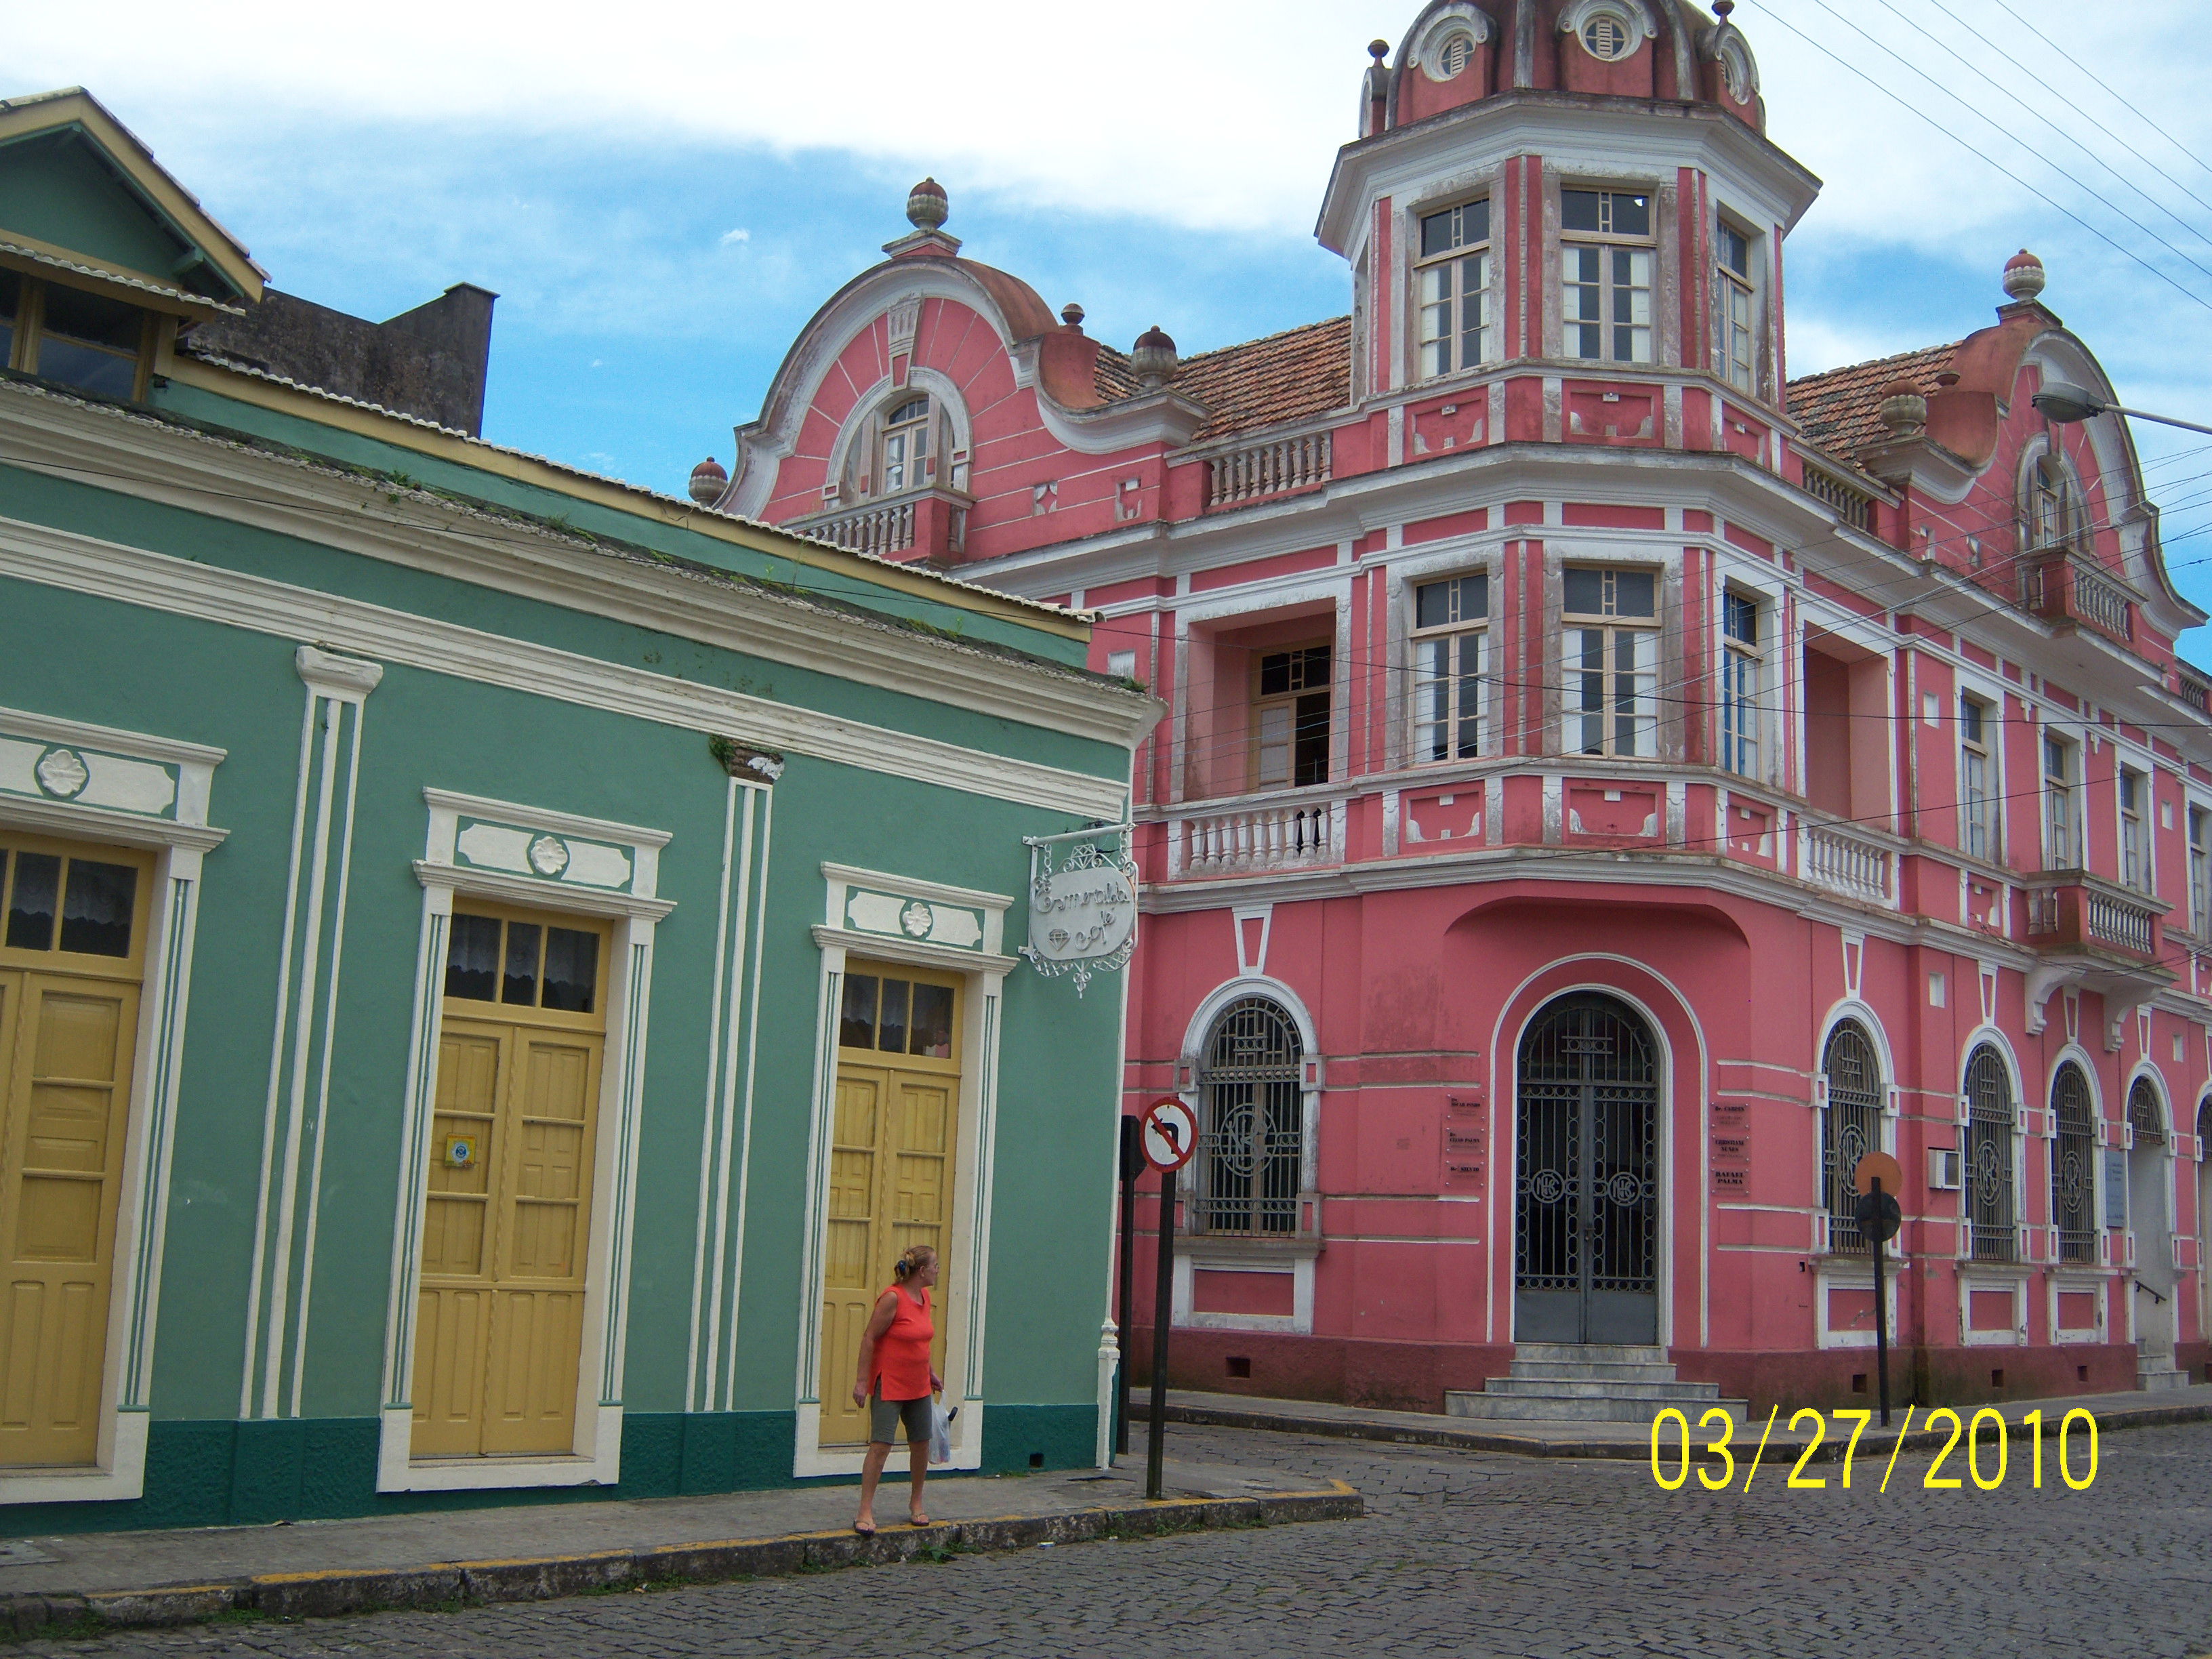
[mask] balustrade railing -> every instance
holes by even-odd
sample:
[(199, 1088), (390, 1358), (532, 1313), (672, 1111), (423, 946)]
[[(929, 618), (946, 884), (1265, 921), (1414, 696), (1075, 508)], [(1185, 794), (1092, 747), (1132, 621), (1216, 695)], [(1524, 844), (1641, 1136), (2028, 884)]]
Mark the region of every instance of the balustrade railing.
[(889, 556), (912, 548), (915, 539), (915, 503), (909, 500), (861, 507), (817, 520), (803, 526), (806, 533), (854, 551), (878, 556)]
[(2027, 931), (2031, 941), (2042, 947), (2068, 950), (2085, 947), (2148, 961), (2155, 959), (2163, 949), (2163, 916), (2172, 907), (2077, 870), (2045, 874), (2027, 893)]
[(1325, 483), (1331, 477), (1331, 437), (1328, 431), (1272, 441), (1210, 459), (1207, 507), (1212, 507), (1256, 500)]
[(2180, 699), (2199, 713), (2212, 716), (2212, 683), (2185, 666), (2177, 664), (2178, 690)]
[(2061, 545), (2029, 555), (2019, 565), (2021, 607), (2051, 623), (2085, 624), (2123, 645), (2132, 644), (2133, 594), (2081, 551)]
[(1188, 816), (1170, 821), (1170, 877), (1243, 874), (1335, 863), (1340, 857), (1339, 817), (1341, 802), (1309, 801), (1247, 807), (1201, 816)]
[(2084, 932), (2096, 943), (2148, 956), (2156, 950), (2155, 910), (2093, 889), (2084, 894)]
[(1842, 895), (1886, 907), (1894, 906), (1894, 854), (1887, 845), (1844, 824), (1804, 824), (1801, 849), (1801, 874), (1807, 880)]
[(1803, 489), (1832, 507), (1844, 522), (1864, 532), (1870, 527), (1874, 497), (1838, 478), (1808, 464), (1803, 469)]

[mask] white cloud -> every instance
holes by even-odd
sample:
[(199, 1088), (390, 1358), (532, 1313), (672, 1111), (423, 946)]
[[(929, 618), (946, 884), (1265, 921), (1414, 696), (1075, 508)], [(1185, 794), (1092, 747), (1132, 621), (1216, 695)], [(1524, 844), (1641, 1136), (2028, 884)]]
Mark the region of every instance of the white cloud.
[(718, 240), (718, 246), (725, 248), (750, 243), (751, 237), (750, 230), (743, 227), (738, 227), (724, 233)]

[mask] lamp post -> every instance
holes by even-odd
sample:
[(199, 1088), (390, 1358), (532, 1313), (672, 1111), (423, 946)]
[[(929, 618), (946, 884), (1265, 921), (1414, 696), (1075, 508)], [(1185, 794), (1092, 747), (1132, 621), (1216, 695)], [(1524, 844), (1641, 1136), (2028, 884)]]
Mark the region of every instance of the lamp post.
[(2110, 413), (2147, 421), (2212, 435), (2212, 427), (2122, 406), (2106, 400), (2085, 388), (2062, 382), (2051, 382), (2031, 398), (2034, 407), (2049, 419), (2060, 423), (2075, 423), (2099, 414)]

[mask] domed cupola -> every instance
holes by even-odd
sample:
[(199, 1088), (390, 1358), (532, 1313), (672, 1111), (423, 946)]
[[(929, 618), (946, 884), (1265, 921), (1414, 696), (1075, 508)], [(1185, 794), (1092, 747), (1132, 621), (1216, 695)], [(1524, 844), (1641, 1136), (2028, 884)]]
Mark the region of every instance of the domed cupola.
[(1765, 130), (1756, 64), (1741, 33), (1729, 20), (1734, 0), (1717, 0), (1711, 17), (1687, 0), (1432, 0), (1414, 21), (1382, 76), (1371, 76), (1363, 104), (1362, 137), (1404, 127), (1504, 93), (1531, 91), (1717, 105), (1757, 130)]

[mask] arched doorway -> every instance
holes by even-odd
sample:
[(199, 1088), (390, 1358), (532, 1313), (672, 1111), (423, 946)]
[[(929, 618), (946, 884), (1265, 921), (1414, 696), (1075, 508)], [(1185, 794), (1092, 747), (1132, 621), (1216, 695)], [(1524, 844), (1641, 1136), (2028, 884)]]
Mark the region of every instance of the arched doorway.
[(2127, 1116), (2134, 1135), (2128, 1158), (2128, 1220), (2136, 1244), (2132, 1279), (2139, 1366), (2153, 1371), (2172, 1368), (2177, 1323), (2174, 1295), (2176, 1282), (2171, 1232), (2166, 1136), (2160, 1102), (2148, 1077), (2137, 1077), (2130, 1091)]
[(1559, 999), (1541, 1011), (1522, 1040), (1516, 1069), (1516, 1281), (1515, 1333), (1517, 1341), (1651, 1344), (1658, 1340), (1656, 1158), (1660, 1115), (1658, 1048), (1644, 1018), (1619, 999), (1582, 992)]

